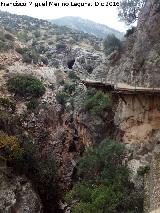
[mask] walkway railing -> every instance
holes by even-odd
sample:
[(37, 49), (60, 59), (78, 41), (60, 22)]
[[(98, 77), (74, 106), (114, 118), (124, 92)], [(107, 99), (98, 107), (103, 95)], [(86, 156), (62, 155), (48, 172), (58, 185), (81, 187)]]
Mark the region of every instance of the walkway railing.
[(107, 79), (105, 78), (100, 78), (99, 81), (92, 80), (87, 78), (82, 80), (82, 82), (87, 84), (89, 84), (87, 85), (92, 84), (92, 86), (97, 84), (97, 87), (99, 83), (100, 84), (104, 87), (106, 86), (107, 89), (107, 86), (112, 86), (114, 91), (120, 91), (137, 92), (145, 92), (152, 93), (150, 92), (155, 93), (160, 93), (160, 88), (156, 88), (154, 85), (154, 75), (152, 75), (153, 77), (153, 83), (152, 81), (153, 86), (149, 88), (150, 87), (141, 87), (137, 86), (137, 82), (138, 82), (135, 77), (134, 84), (135, 85), (130, 85), (123, 83), (119, 83), (117, 79), (119, 77), (115, 76), (114, 80), (112, 79), (111, 81), (107, 81)]

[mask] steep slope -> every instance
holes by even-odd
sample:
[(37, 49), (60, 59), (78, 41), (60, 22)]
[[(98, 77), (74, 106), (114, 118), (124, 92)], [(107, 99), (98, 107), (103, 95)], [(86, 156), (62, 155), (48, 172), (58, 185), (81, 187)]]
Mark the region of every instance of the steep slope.
[[(50, 193), (53, 194), (54, 190), (50, 192), (51, 186), (46, 190), (40, 188), (45, 186), (48, 177), (41, 180), (45, 175), (47, 166), (46, 165), (47, 156), (55, 159), (58, 169), (58, 178), (57, 182), (60, 183), (63, 192), (68, 188), (76, 172), (76, 161), (83, 152), (86, 146), (91, 145), (95, 140), (100, 140), (112, 130), (107, 127), (111, 122), (104, 118), (93, 119), (81, 109), (86, 91), (85, 87), (79, 80), (80, 77), (88, 76), (104, 59), (101, 40), (82, 32), (79, 33), (65, 27), (60, 27), (43, 20), (40, 20), (25, 16), (19, 16), (3, 12), (0, 15), (0, 76), (0, 114), (0, 135), (3, 140), (4, 135), (18, 137), (21, 135), (31, 138), (37, 146), (39, 150), (37, 155), (41, 158), (45, 155), (44, 167), (39, 171), (43, 173), (38, 179), (33, 187), (37, 187), (37, 181), (41, 181), (45, 180), (38, 191), (42, 202), (44, 212), (58, 212), (59, 204), (55, 202), (58, 197), (50, 197)], [(20, 96), (16, 93), (8, 91), (7, 84), (8, 80), (18, 74), (25, 76), (30, 75), (34, 76), (42, 82), (45, 88), (45, 92), (42, 97), (36, 98), (36, 103), (31, 97)], [(4, 104), (6, 100), (8, 104), (14, 102), (14, 112)], [(31, 175), (39, 174), (34, 167), (34, 171), (29, 173), (27, 177)], [(32, 156), (24, 158), (32, 162), (30, 165), (34, 165)], [(2, 188), (0, 188), (0, 192), (3, 202), (5, 202)], [(19, 120), (17, 125), (14, 119)], [(61, 95), (65, 94), (65, 100)], [(4, 143), (4, 141), (0, 139), (0, 143)], [(53, 160), (49, 163), (53, 166)], [(59, 104), (57, 96), (61, 101)], [(42, 162), (42, 159), (35, 163)], [(0, 209), (5, 208), (4, 204)], [(35, 102), (37, 106), (34, 108)], [(19, 86), (24, 85), (20, 83)], [(1, 148), (2, 152), (5, 151)]]
[[(40, 20), (25, 16), (18, 16), (7, 13), (1, 12), (0, 15), (1, 19), (0, 20), (1, 27), (3, 27), (7, 30), (16, 35), (18, 39), (23, 43), (28, 42), (29, 48), (33, 48), (36, 52), (36, 56), (39, 56), (37, 63), (45, 62), (48, 65), (57, 69), (71, 70), (76, 71), (77, 74), (81, 75), (86, 76), (94, 70), (101, 62), (104, 58), (102, 51), (102, 44), (101, 40), (91, 35), (86, 34), (82, 32), (76, 32), (66, 27), (60, 27), (56, 25), (53, 25), (46, 21)], [(44, 60), (39, 59), (43, 58)], [(72, 64), (70, 67), (70, 63)]]
[(157, 2), (152, 0), (147, 2), (139, 17), (137, 28), (134, 31), (134, 33), (130, 34), (126, 40), (123, 44), (123, 49), (118, 53), (115, 52), (108, 57), (106, 61), (107, 66), (102, 66), (96, 69), (98, 70), (94, 72), (93, 78), (103, 78), (115, 82), (127, 83), (133, 86), (148, 87), (159, 87), (160, 79), (159, 66), (160, 68), (159, 39), (159, 34), (160, 34), (158, 26), (159, 26), (160, 19), (159, 6), (159, 2)]
[(100, 24), (97, 23), (89, 20), (83, 19), (79, 17), (62, 17), (64, 18), (54, 19), (50, 20), (50, 22), (56, 24), (60, 26), (66, 26), (74, 30), (76, 30), (84, 32), (95, 36), (99, 38), (105, 38), (107, 34), (113, 34), (117, 37), (121, 39), (123, 37), (123, 33), (120, 32), (112, 28), (109, 28), (108, 26)]
[[(144, 200), (145, 204), (144, 211), (146, 213), (155, 212), (159, 212), (160, 203), (159, 188), (160, 183), (159, 162), (159, 158), (160, 154), (159, 150), (160, 132), (160, 124), (159, 120), (160, 116), (159, 110), (160, 102), (160, 92), (155, 93), (155, 88), (159, 89), (160, 81), (160, 56), (159, 52), (160, 42), (160, 32), (159, 28), (160, 20), (160, 2), (156, 0), (147, 0), (145, 6), (139, 16), (137, 28), (126, 36), (126, 40), (122, 43), (123, 47), (120, 52), (114, 52), (106, 58), (106, 61), (94, 70), (94, 72), (90, 75), (90, 79), (95, 82), (95, 86), (102, 81), (103, 88), (107, 90), (108, 86), (107, 83), (115, 88), (121, 85), (122, 90), (113, 91), (112, 97), (116, 97), (118, 103), (115, 109), (115, 123), (121, 131), (121, 139), (123, 143), (126, 143), (126, 146), (130, 154), (128, 155), (129, 165), (132, 171), (132, 178), (136, 184), (140, 183), (139, 178), (137, 175), (138, 167), (147, 168), (143, 170), (144, 176), (144, 185), (145, 193)], [(150, 88), (150, 92), (139, 92), (138, 87)], [(147, 171), (148, 165), (150, 171)], [(130, 89), (132, 86), (132, 92)]]
[(41, 213), (42, 211), (42, 205), (38, 195), (37, 194), (33, 189), (33, 187), (29, 181), (24, 177), (22, 176), (18, 176), (13, 173), (11, 169), (6, 168), (1, 165), (0, 170), (1, 183), (0, 184), (0, 208), (1, 212), (5, 212), (9, 211), (14, 212), (24, 212), (28, 213), (33, 212)]

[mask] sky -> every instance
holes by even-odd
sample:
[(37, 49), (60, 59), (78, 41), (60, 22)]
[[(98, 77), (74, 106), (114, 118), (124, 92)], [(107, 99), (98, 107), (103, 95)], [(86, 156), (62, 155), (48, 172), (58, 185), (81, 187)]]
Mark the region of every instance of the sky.
[[(110, 1), (111, 5), (112, 5), (114, 1), (119, 3), (120, 0), (115, 1), (109, 0), (105, 1), (101, 0), (16, 0), (0, 0), (0, 10), (5, 11), (6, 11), (20, 15), (26, 15), (42, 19), (53, 19), (60, 18), (66, 16), (78, 16), (82, 18), (91, 20), (101, 24), (104, 24), (110, 27), (118, 30), (122, 32), (126, 32), (127, 26), (125, 26), (123, 22), (119, 22), (118, 13), (118, 8), (117, 6), (106, 6), (106, 3)], [(17, 6), (12, 4), (15, 3), (26, 3), (26, 6)], [(5, 4), (3, 3), (9, 3), (10, 6), (1, 6)], [(62, 6), (62, 3), (66, 3), (66, 5), (69, 4), (69, 6)], [(74, 3), (79, 3), (79, 6), (73, 6)], [(86, 3), (85, 6), (81, 6), (80, 3)], [(52, 5), (49, 6), (49, 2), (52, 2)], [(55, 6), (56, 3), (59, 3), (59, 6)], [(46, 3), (45, 4), (45, 6), (42, 6), (42, 3)], [(89, 2), (92, 6), (88, 6)], [(72, 6), (71, 6), (71, 2), (72, 2)], [(46, 5), (47, 2), (48, 5)]]

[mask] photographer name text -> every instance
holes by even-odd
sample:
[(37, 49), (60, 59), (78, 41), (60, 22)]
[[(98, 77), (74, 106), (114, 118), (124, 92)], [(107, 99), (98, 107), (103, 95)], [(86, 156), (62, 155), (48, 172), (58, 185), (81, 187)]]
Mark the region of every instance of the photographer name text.
[(34, 7), (70, 7), (68, 6), (75, 7), (116, 7), (120, 6), (120, 3), (115, 1), (99, 2), (100, 1), (90, 2), (77, 2), (79, 1), (63, 2), (59, 3), (59, 2), (48, 1), (40, 2), (31, 2), (33, 1), (25, 2), (17, 2), (19, 1), (11, 2), (6, 2), (0, 1), (0, 7), (29, 7), (27, 6)]

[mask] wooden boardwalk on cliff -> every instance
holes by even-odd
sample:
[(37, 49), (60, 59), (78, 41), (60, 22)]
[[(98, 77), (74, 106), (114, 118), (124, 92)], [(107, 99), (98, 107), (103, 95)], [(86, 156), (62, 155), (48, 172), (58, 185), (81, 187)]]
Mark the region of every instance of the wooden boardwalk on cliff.
[(97, 89), (101, 89), (101, 90), (110, 92), (114, 93), (127, 94), (151, 94), (149, 95), (155, 94), (160, 95), (160, 88), (152, 87), (141, 87), (133, 86), (123, 83), (115, 83), (107, 81), (95, 81), (88, 79), (84, 79), (86, 80), (82, 80), (82, 83), (86, 85), (86, 87), (92, 87)]

